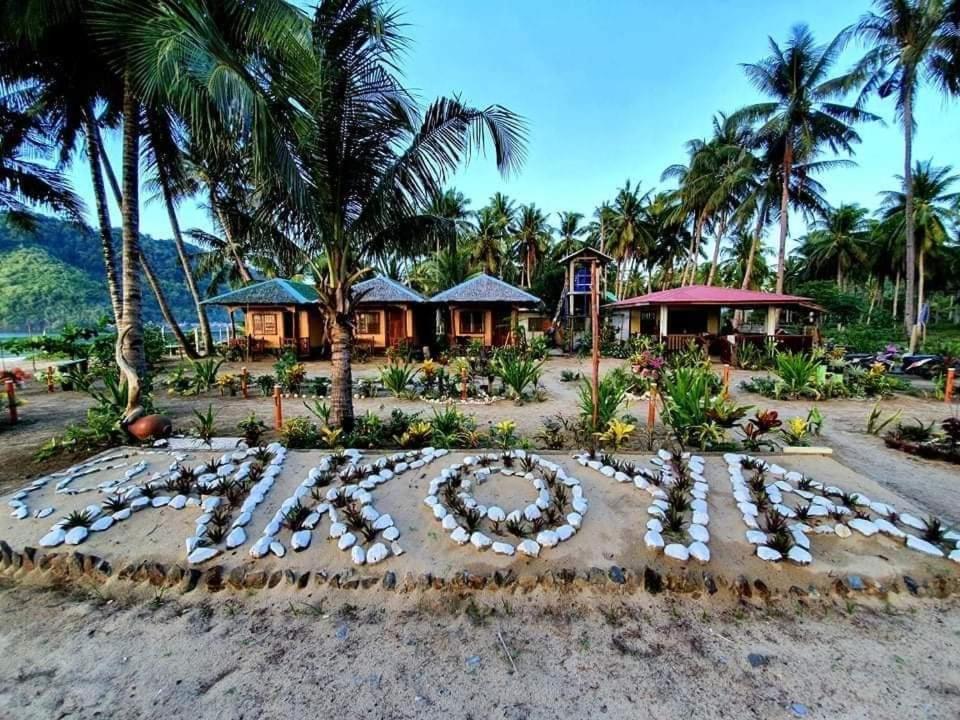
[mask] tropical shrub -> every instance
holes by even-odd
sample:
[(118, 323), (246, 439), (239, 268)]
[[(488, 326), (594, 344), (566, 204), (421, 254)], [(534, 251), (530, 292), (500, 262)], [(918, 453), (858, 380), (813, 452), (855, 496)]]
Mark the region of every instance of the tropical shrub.
[(807, 397), (820, 398), (821, 394), (818, 388), (821, 364), (811, 356), (803, 353), (782, 352), (777, 355), (776, 363), (776, 371), (778, 378), (776, 393), (778, 397), (788, 397), (792, 398)]
[(277, 383), (275, 376), (268, 374), (257, 375), (254, 381), (254, 383), (258, 388), (264, 397), (272, 395), (273, 390)]
[(414, 381), (418, 375), (419, 371), (415, 366), (409, 363), (392, 360), (389, 365), (380, 370), (380, 380), (384, 387), (395, 397), (401, 397), (407, 394), (407, 389)]
[(493, 361), (493, 370), (502, 380), (509, 396), (521, 402), (528, 397), (528, 389), (539, 381), (543, 363), (530, 358), (523, 357), (517, 354), (507, 352), (497, 354)]
[(222, 359), (210, 358), (202, 360), (189, 360), (190, 368), (194, 374), (192, 384), (192, 389), (193, 393), (198, 395), (208, 391), (217, 384), (219, 368), (225, 363)]
[(681, 367), (672, 370), (665, 375), (663, 387), (664, 410), (663, 417), (664, 421), (671, 429), (681, 445), (689, 444), (699, 437), (711, 422), (708, 413), (711, 403), (711, 372), (700, 367)]
[(244, 418), (238, 423), (237, 427), (244, 436), (244, 441), (248, 447), (253, 447), (259, 445), (262, 437), (267, 430), (267, 426), (257, 417), (255, 413), (252, 412)]
[(618, 411), (625, 401), (629, 382), (622, 372), (610, 371), (598, 382), (597, 425), (593, 426), (593, 415), (594, 407), (591, 382), (585, 378), (581, 383), (579, 393), (579, 404), (581, 421), (588, 427), (591, 434), (601, 432), (615, 418)]
[(281, 427), (279, 432), (285, 446), (292, 449), (308, 449), (317, 447), (319, 443), (319, 432), (315, 424), (307, 418), (301, 417), (294, 417), (285, 421)]
[(495, 424), (490, 431), (491, 440), (499, 447), (506, 450), (515, 448), (518, 442), (518, 438), (516, 434), (516, 423), (511, 420), (504, 420)]
[(300, 393), (302, 384), (306, 376), (306, 370), (304, 365), (298, 362), (296, 355), (291, 350), (287, 350), (282, 353), (273, 367), (276, 378), (276, 383), (280, 385), (282, 389), (285, 393), (296, 394)]
[(632, 434), (636, 428), (635, 425), (616, 418), (608, 422), (606, 430), (599, 437), (602, 444), (610, 446), (615, 451), (619, 450)]
[(216, 413), (213, 408), (213, 404), (208, 404), (207, 411), (201, 411), (194, 408), (193, 413), (195, 418), (194, 431), (197, 437), (209, 445), (214, 433), (214, 428), (216, 417)]

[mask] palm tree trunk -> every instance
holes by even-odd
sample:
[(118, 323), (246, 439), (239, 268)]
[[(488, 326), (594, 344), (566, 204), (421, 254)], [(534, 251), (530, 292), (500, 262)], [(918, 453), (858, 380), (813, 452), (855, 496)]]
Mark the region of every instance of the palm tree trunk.
[[(213, 352), (214, 346), (210, 325), (205, 306), (202, 305), (200, 295), (189, 259), (186, 252), (185, 245), (178, 220), (169, 177), (167, 171), (162, 162), (157, 162), (157, 172), (169, 219), (179, 260), (187, 285), (195, 306), (205, 351), (208, 355)], [(177, 326), (174, 330), (175, 334), (181, 332)]]
[(122, 106), (123, 121), (122, 144), (122, 254), (121, 259), (122, 297), (122, 315), (118, 337), (119, 353), (126, 366), (123, 370), (129, 391), (125, 417), (129, 418), (140, 412), (140, 380), (146, 372), (146, 360), (144, 348), (142, 320), (142, 299), (139, 274), (141, 264), (139, 238), (139, 164), (140, 160), (139, 127), (139, 104), (131, 88), (130, 77), (125, 77)]
[(917, 323), (912, 334), (910, 353), (916, 352), (916, 345), (921, 325), (921, 318), (923, 310), (925, 285), (925, 252), (922, 245), (918, 253), (918, 269), (917, 292)]
[(723, 236), (725, 232), (725, 220), (721, 218), (718, 225), (714, 247), (712, 256), (711, 265), (706, 284), (711, 287), (715, 278), (718, 265), (720, 248)]
[(896, 321), (898, 314), (898, 307), (900, 287), (901, 273), (899, 268), (896, 273), (894, 290), (893, 294), (892, 315), (894, 321)]
[(84, 121), (88, 158), (95, 201), (108, 293), (113, 311), (115, 325), (119, 328), (122, 312), (122, 307), (115, 255), (112, 239), (112, 231), (109, 214), (109, 208), (100, 159), (103, 152), (98, 131), (95, 125), (92, 106), (88, 106), (84, 115)]
[(783, 292), (785, 276), (786, 250), (786, 244), (788, 232), (789, 194), (789, 186), (792, 168), (793, 150), (791, 143), (788, 139), (784, 153), (780, 216), (780, 225), (776, 290), (777, 294)]
[(697, 217), (694, 228), (694, 232), (691, 240), (688, 259), (684, 266), (681, 279), (681, 286), (686, 286), (688, 283), (688, 269), (689, 271), (689, 284), (693, 284), (695, 277), (697, 261), (697, 257), (699, 253), (700, 240), (702, 235), (704, 220), (702, 211)]
[(352, 338), (352, 327), (349, 323), (349, 318), (337, 313), (332, 323), (331, 342), (331, 419), (333, 424), (347, 432), (353, 428), (354, 420), (351, 356)]
[(242, 280), (246, 283), (252, 282), (253, 279), (247, 268), (245, 263), (238, 253), (234, 235), (230, 224), (220, 204), (212, 187), (210, 193), (211, 204), (216, 214), (221, 226), (237, 267), (238, 272)]
[(141, 254), (140, 261), (144, 275), (155, 296), (162, 315), (166, 324), (170, 327), (180, 347), (188, 358), (196, 360), (199, 356), (196, 350), (190, 343), (177, 322), (160, 285), (145, 255)]
[(905, 330), (911, 337), (911, 353), (916, 349), (912, 331), (919, 309), (915, 307), (916, 250), (914, 220), (912, 165), (913, 99), (913, 74), (907, 74), (903, 81), (904, 162), (905, 228), (905, 283), (904, 320)]
[(844, 279), (842, 266), (840, 258), (838, 256), (837, 265), (836, 276), (836, 280), (838, 288), (842, 293), (843, 290), (843, 279)]
[(743, 280), (741, 285), (741, 289), (749, 289), (752, 273), (754, 263), (759, 244), (760, 236), (763, 226), (765, 212), (759, 211), (756, 226), (753, 234), (744, 272)]

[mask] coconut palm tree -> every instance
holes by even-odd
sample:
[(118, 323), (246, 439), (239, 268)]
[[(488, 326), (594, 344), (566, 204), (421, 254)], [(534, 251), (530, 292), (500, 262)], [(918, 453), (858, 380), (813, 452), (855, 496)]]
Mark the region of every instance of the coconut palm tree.
[(856, 204), (843, 204), (829, 211), (810, 226), (810, 232), (801, 244), (806, 246), (802, 253), (814, 268), (834, 267), (838, 287), (842, 292), (846, 275), (851, 268), (863, 266), (866, 261), (870, 233), (869, 210)]
[(558, 211), (559, 224), (557, 228), (559, 238), (556, 246), (558, 257), (563, 257), (580, 249), (584, 246), (584, 237), (589, 229), (582, 224), (584, 217), (582, 213), (567, 211)]
[(643, 208), (646, 227), (649, 234), (650, 247), (646, 257), (646, 286), (647, 292), (651, 291), (656, 267), (661, 269), (660, 278), (661, 284), (664, 289), (673, 284), (673, 277), (676, 265), (683, 258), (689, 239), (690, 232), (682, 220), (682, 214), (679, 210), (679, 201), (675, 193), (661, 192), (649, 197)]
[(472, 247), (470, 258), (482, 270), (488, 274), (495, 275), (501, 271), (505, 263), (506, 256), (505, 243), (505, 229), (502, 218), (492, 207), (488, 206), (479, 210), (476, 215), (475, 230), (471, 240)]
[(783, 292), (791, 199), (790, 190), (797, 163), (813, 162), (826, 147), (833, 153), (844, 152), (853, 155), (853, 146), (861, 140), (852, 126), (858, 123), (878, 120), (877, 116), (865, 111), (858, 105), (845, 105), (839, 101), (863, 81), (863, 71), (858, 69), (830, 78), (830, 73), (849, 38), (849, 32), (844, 31), (826, 45), (818, 45), (806, 24), (793, 27), (784, 49), (770, 37), (769, 42), (771, 54), (757, 62), (743, 66), (748, 78), (767, 100), (745, 107), (734, 114), (734, 118), (756, 123), (754, 133), (761, 140), (781, 147), (780, 168), (779, 238), (776, 291)]
[(435, 248), (438, 253), (445, 247), (455, 247), (460, 238), (468, 234), (472, 228), (472, 214), (469, 210), (470, 201), (460, 192), (455, 189), (451, 188), (432, 195), (425, 213), (448, 223), (438, 223), (439, 232), (434, 233)]
[(531, 286), (535, 270), (549, 248), (551, 239), (551, 229), (548, 223), (547, 216), (532, 203), (521, 207), (514, 238), (514, 253), (517, 257), (521, 268), (521, 284), (526, 287)]
[[(740, 227), (732, 235), (730, 244), (723, 249), (723, 260), (719, 269), (721, 281), (724, 285), (733, 286), (740, 284), (742, 289), (761, 289), (770, 278), (770, 269), (767, 263), (768, 250), (763, 245), (762, 241), (755, 232), (749, 231), (744, 227)], [(744, 277), (748, 278), (747, 286), (743, 287), (742, 281)]]
[(618, 192), (611, 207), (610, 220), (610, 237), (609, 252), (617, 260), (617, 268), (614, 293), (618, 299), (623, 297), (624, 286), (632, 271), (632, 266), (635, 259), (645, 259), (651, 247), (649, 229), (645, 223), (644, 207), (649, 195), (649, 191), (641, 195), (639, 185), (632, 185), (628, 179)]
[(864, 94), (876, 90), (881, 97), (894, 96), (896, 103), (896, 114), (902, 125), (904, 138), (903, 187), (906, 208), (904, 240), (905, 246), (905, 279), (906, 291), (904, 323), (906, 331), (911, 337), (911, 350), (915, 348), (916, 338), (912, 330), (916, 323), (921, 304), (915, 285), (917, 272), (916, 259), (915, 219), (912, 213), (912, 155), (913, 135), (916, 124), (914, 109), (918, 93), (923, 82), (930, 81), (955, 94), (960, 91), (958, 67), (957, 39), (960, 26), (960, 4), (941, 0), (874, 0), (875, 11), (862, 16), (856, 26), (856, 33), (872, 47), (863, 60), (863, 67), (871, 72)]
[[(937, 253), (955, 233), (960, 215), (958, 208), (960, 193), (952, 190), (960, 180), (960, 175), (954, 174), (951, 166), (935, 166), (929, 161), (917, 162), (912, 170), (912, 191), (909, 195), (902, 190), (881, 192), (881, 209), (883, 221), (890, 223), (891, 230), (902, 240), (906, 235), (908, 219), (913, 216), (918, 275), (917, 294), (919, 319), (924, 299), (925, 264), (926, 258)], [(898, 180), (903, 181), (903, 177), (898, 176)]]
[(13, 109), (5, 102), (0, 102), (0, 207), (7, 212), (12, 219), (28, 226), (31, 222), (30, 208), (41, 208), (53, 211), (73, 219), (81, 219), (84, 205), (74, 193), (68, 181), (60, 171), (47, 165), (43, 160), (49, 158), (53, 151), (53, 144), (40, 119), (33, 115)]

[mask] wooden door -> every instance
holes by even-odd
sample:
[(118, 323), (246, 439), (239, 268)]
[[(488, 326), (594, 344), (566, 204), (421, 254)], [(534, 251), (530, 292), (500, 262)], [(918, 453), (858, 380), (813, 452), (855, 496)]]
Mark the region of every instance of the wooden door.
[(388, 308), (386, 311), (386, 343), (388, 347), (392, 347), (406, 338), (406, 313), (403, 309)]

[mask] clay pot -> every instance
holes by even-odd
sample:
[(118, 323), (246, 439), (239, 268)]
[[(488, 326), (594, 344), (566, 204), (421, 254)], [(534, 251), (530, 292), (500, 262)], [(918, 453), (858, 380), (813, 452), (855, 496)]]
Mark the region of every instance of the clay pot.
[(168, 417), (157, 414), (142, 416), (127, 426), (128, 433), (138, 440), (143, 441), (150, 439), (157, 439), (169, 437), (172, 431), (172, 422)]

